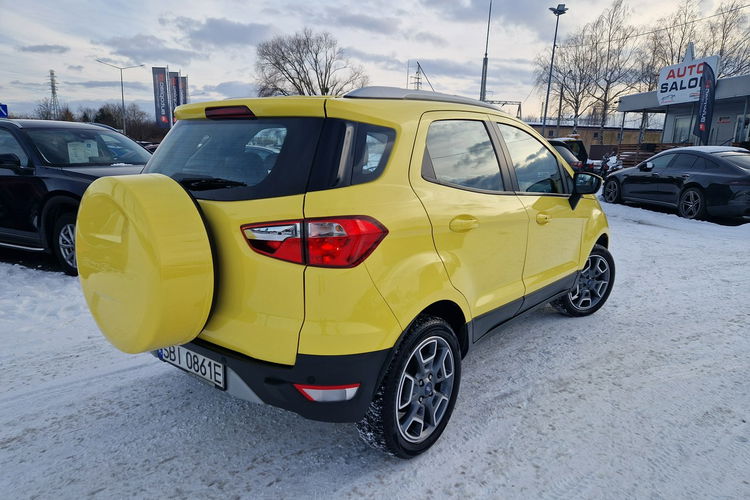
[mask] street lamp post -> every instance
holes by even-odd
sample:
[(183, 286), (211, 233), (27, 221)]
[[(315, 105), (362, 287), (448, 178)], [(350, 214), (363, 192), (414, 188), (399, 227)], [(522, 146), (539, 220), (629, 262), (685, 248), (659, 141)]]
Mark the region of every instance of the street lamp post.
[(545, 138), (546, 129), (547, 111), (549, 102), (549, 98), (551, 86), (551, 82), (556, 44), (556, 40), (558, 29), (560, 15), (562, 15), (568, 10), (565, 6), (565, 4), (558, 4), (557, 8), (551, 6), (549, 9), (556, 17), (556, 24), (553, 42), (552, 54), (549, 72), (548, 83), (545, 101), (544, 114), (543, 112), (542, 134)]
[(123, 70), (135, 68), (144, 66), (144, 64), (137, 65), (125, 67), (120, 67), (106, 62), (99, 59), (96, 59), (97, 62), (116, 68), (120, 71), (121, 89), (122, 120), (122, 124), (123, 134), (126, 134), (126, 123), (125, 116), (126, 118), (125, 108), (124, 95), (124, 91)]

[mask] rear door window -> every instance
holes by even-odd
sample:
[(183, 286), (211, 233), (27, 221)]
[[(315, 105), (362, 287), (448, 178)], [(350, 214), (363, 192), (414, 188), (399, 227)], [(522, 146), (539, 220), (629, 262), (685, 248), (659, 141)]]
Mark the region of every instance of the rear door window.
[(678, 154), (674, 160), (674, 161), (669, 164), (668, 170), (669, 174), (677, 174), (690, 172), (694, 170), (693, 166), (694, 166), (697, 157), (693, 155), (687, 154)]
[(301, 194), (305, 191), (323, 123), (323, 118), (295, 117), (261, 118), (253, 120), (183, 120), (178, 122), (159, 147), (144, 172), (159, 173), (172, 177), (188, 189), (196, 198), (227, 201), (257, 199)]
[(422, 175), (426, 179), (449, 185), (482, 190), (503, 191), (504, 187), (496, 154), (486, 127), (482, 121), (466, 120), (443, 120), (433, 122), (428, 130)]
[(499, 123), (498, 128), (510, 155), (514, 168), (520, 192), (551, 193), (563, 194), (567, 191), (556, 157), (539, 141), (530, 134), (515, 127)]

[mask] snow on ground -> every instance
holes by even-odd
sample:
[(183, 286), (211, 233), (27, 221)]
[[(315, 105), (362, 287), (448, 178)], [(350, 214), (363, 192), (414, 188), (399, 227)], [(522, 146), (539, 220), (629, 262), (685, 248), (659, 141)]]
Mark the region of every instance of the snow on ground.
[(607, 305), (593, 316), (581, 319), (564, 318), (547, 306), (513, 322), (477, 345), (464, 362), (464, 377), (454, 415), (440, 441), (426, 454), (408, 462), (389, 458), (367, 448), (358, 438), (353, 425), (312, 422), (279, 409), (237, 401), (146, 355), (129, 356), (116, 351), (99, 334), (83, 302), (76, 278), (0, 262), (0, 496), (7, 498), (301, 497), (382, 497), (405, 498), (447, 497), (542, 498), (642, 497), (657, 498), (747, 498), (750, 494), (750, 265), (750, 225), (726, 227), (631, 207), (606, 205), (613, 234), (611, 246), (617, 265), (616, 285)]

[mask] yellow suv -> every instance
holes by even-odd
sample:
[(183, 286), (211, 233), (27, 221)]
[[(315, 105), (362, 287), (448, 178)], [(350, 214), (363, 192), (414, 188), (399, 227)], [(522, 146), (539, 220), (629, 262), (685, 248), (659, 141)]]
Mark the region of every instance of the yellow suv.
[(608, 223), (594, 195), (602, 180), (591, 174), (573, 172), (556, 151), (528, 126), (488, 104), (456, 96), (384, 87), (367, 87), (340, 97), (292, 97), (240, 99), (180, 106), (176, 113), (178, 120), (140, 176), (106, 177), (93, 182), (82, 199), (77, 222), (77, 255), (81, 284), (90, 309), (104, 335), (118, 348), (128, 353), (149, 352), (239, 398), (278, 406), (315, 420), (356, 422), (362, 439), (377, 448), (406, 459), (427, 450), (438, 438), (449, 421), (459, 390), (462, 359), (476, 342), (504, 322), (549, 301), (561, 312), (574, 316), (590, 315), (604, 304), (613, 286), (615, 267), (608, 250)]

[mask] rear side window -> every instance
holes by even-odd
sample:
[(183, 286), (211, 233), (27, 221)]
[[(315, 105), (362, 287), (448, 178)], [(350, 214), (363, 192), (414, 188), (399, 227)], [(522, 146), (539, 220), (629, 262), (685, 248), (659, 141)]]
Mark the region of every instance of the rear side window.
[(731, 163), (746, 170), (750, 170), (750, 153), (730, 153), (732, 154), (716, 155)]
[(512, 160), (520, 191), (525, 192), (550, 193), (564, 193), (565, 189), (559, 166), (555, 156), (538, 140), (526, 132), (508, 125), (497, 123), (499, 129)]
[(483, 190), (500, 191), (504, 189), (497, 157), (484, 123), (480, 121), (464, 120), (443, 120), (433, 122), (428, 130), (422, 174), (425, 179), (445, 184)]
[(324, 120), (320, 118), (285, 117), (281, 118), (261, 118), (253, 120), (180, 120), (160, 145), (144, 172), (159, 173), (172, 177), (188, 189), (197, 198), (222, 201), (245, 200), (304, 194)]
[(396, 138), (395, 129), (364, 123), (330, 118), (325, 121), (308, 189), (314, 191), (343, 187), (372, 181), (381, 175), (386, 166)]
[(694, 167), (695, 161), (697, 157), (693, 155), (687, 154), (678, 154), (673, 162), (669, 165), (668, 170), (670, 173), (675, 172), (673, 173), (687, 172), (696, 170)]

